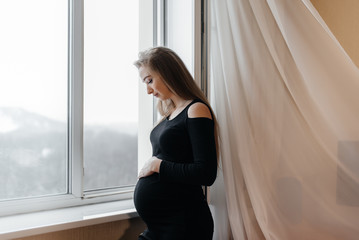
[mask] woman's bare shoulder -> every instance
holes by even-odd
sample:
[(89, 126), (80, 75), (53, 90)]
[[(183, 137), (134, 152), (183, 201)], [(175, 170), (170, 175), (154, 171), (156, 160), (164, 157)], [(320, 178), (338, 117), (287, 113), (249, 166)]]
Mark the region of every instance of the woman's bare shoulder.
[(212, 119), (211, 113), (210, 110), (206, 104), (199, 102), (198, 102), (191, 105), (188, 110), (188, 117), (191, 118), (207, 118)]

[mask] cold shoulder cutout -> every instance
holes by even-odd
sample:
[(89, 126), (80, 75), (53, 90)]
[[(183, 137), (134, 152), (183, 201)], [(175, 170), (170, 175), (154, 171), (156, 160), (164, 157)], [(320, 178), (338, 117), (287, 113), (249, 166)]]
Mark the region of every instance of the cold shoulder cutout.
[(205, 104), (201, 102), (196, 102), (189, 107), (188, 112), (188, 118), (207, 118), (212, 119), (212, 115), (210, 110), (208, 106)]

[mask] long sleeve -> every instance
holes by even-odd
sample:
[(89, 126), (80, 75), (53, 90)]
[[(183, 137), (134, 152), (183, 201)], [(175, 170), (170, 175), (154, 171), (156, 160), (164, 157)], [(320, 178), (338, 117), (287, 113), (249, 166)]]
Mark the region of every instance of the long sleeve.
[(193, 152), (193, 163), (176, 163), (163, 160), (160, 166), (160, 177), (161, 181), (175, 182), (193, 184), (198, 184), (208, 186), (213, 184), (217, 175), (217, 159), (214, 132), (214, 123), (211, 119), (205, 118), (187, 118), (187, 128)]

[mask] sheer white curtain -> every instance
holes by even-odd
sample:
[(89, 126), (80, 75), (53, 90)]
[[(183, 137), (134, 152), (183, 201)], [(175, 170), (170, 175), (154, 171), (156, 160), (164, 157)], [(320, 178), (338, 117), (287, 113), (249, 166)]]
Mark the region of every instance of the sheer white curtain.
[[(359, 233), (359, 71), (333, 36), (309, 0), (210, 0), (211, 12), (211, 63), (212, 101), (221, 127), (222, 167), (227, 201), (228, 217), (234, 239), (258, 239), (293, 240), (297, 239), (330, 240), (358, 239)], [(222, 223), (217, 218), (217, 224)]]

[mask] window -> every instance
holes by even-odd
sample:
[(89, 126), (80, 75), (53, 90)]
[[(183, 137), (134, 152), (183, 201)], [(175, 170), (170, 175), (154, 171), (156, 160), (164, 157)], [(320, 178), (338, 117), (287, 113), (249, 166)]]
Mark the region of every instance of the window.
[(139, 12), (139, 1), (90, 0), (84, 2), (84, 134), (84, 190), (89, 191), (135, 185), (137, 178), (137, 165), (138, 151), (137, 147), (138, 113), (138, 89), (139, 85), (137, 69), (132, 64), (137, 58), (139, 47)]
[(68, 1), (42, 0), (13, 0), (15, 1), (0, 1), (0, 27), (1, 31), (0, 46), (0, 77), (1, 81), (0, 96), (0, 200), (4, 200), (40, 196), (63, 194), (68, 192), (67, 183), (67, 86), (68, 10)]
[[(137, 59), (138, 50), (152, 46), (153, 36), (140, 35), (139, 27), (152, 30), (153, 13), (147, 10), (152, 8), (153, 3), (149, 1), (105, 1), (91, 0), (87, 1), (73, 0), (68, 1), (48, 0), (15, 0), (0, 2), (0, 15), (2, 35), (0, 42), (0, 76), (1, 82), (0, 97), (0, 193), (1, 215), (98, 202), (131, 197), (134, 184), (137, 180), (138, 132), (145, 134), (149, 126), (139, 126), (139, 100), (151, 103), (152, 99), (140, 95), (138, 73), (132, 62)], [(152, 116), (147, 109), (140, 120), (151, 122)], [(128, 192), (117, 196), (110, 195), (118, 192)], [(149, 12), (139, 16), (140, 10)], [(96, 194), (104, 197), (93, 198)]]
[[(144, 87), (140, 83), (137, 70), (132, 64), (137, 58), (138, 51), (156, 45), (166, 45), (178, 52), (193, 73), (197, 71), (194, 53), (195, 27), (194, 14), (198, 1), (190, 0), (178, 0), (174, 1), (156, 0), (119, 1), (111, 0), (15, 0), (0, 2), (0, 27), (2, 34), (0, 41), (0, 179), (0, 216), (77, 205), (131, 198), (134, 186), (137, 180), (138, 166), (148, 159), (151, 153), (149, 135), (156, 117), (153, 98), (147, 95)], [(185, 28), (178, 28), (175, 11), (183, 11), (186, 6), (191, 8), (188, 21)], [(180, 36), (175, 30), (186, 32), (186, 42), (176, 41), (174, 36)], [(181, 1), (183, 6), (179, 8)]]
[(207, 4), (206, 0), (199, 1), (195, 0), (173, 0), (169, 1), (164, 1), (164, 7), (165, 11), (164, 16), (164, 37), (163, 41), (165, 45), (176, 51), (176, 52), (184, 62), (197, 83), (200, 85), (203, 78), (206, 71), (206, 63), (205, 56), (201, 54), (206, 53), (206, 43), (203, 42), (206, 40), (206, 22), (205, 15)]
[(194, 27), (195, 27), (193, 15), (194, 11), (194, 7), (193, 0), (174, 0), (166, 2), (166, 16), (165, 33), (166, 31), (165, 44), (170, 48), (174, 49), (184, 62), (193, 76), (194, 72), (194, 59), (193, 57), (194, 43), (193, 39), (194, 35)]

